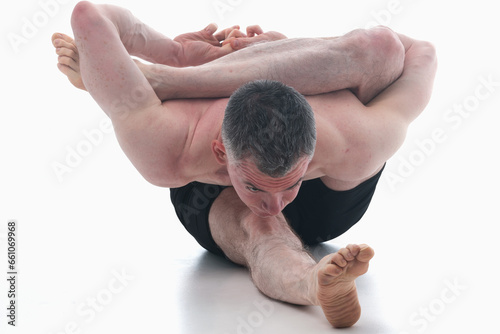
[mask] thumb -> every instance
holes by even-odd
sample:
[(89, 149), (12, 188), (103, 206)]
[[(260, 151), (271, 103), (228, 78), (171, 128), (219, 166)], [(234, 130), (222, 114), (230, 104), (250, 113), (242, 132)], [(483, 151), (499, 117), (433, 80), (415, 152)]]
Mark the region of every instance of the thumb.
[(217, 24), (213, 23), (210, 23), (203, 31), (210, 35), (212, 35), (216, 32), (218, 28)]

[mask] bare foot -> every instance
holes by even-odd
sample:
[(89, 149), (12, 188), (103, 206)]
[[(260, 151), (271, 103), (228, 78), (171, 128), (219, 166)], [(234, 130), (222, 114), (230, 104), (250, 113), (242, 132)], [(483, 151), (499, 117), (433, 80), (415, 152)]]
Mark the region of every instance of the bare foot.
[(368, 269), (370, 259), (374, 256), (374, 252), (372, 248), (363, 244), (361, 245), (349, 245), (345, 248), (340, 249), (337, 253), (326, 256), (318, 263), (318, 300), (328, 321), (335, 327), (349, 327), (355, 324), (359, 319), (361, 313), (361, 309), (359, 304), (355, 282), (356, 278), (366, 273)]
[[(67, 35), (59, 33), (54, 33), (52, 36), (52, 43), (56, 49), (56, 52), (59, 56), (57, 65), (60, 71), (67, 76), (70, 82), (76, 87), (83, 90), (86, 90), (81, 77), (79, 62), (79, 53), (73, 38)], [(170, 92), (171, 88), (160, 78), (170, 75), (166, 70), (155, 64), (151, 65), (147, 65), (134, 58), (134, 61), (138, 67), (143, 73), (150, 83), (160, 99), (164, 100), (171, 97)]]
[(75, 43), (73, 39), (65, 34), (56, 33), (52, 35), (52, 43), (56, 49), (56, 54), (59, 56), (57, 65), (60, 71), (67, 76), (70, 82), (76, 87), (83, 90), (86, 90), (81, 77), (79, 63), (79, 55), (78, 50)]

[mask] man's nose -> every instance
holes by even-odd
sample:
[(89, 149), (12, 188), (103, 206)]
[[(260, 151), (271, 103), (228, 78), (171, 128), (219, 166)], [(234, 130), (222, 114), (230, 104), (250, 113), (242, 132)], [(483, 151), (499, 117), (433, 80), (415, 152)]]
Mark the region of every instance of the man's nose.
[(282, 196), (274, 196), (262, 202), (262, 207), (265, 211), (271, 215), (277, 215), (283, 210), (285, 206)]

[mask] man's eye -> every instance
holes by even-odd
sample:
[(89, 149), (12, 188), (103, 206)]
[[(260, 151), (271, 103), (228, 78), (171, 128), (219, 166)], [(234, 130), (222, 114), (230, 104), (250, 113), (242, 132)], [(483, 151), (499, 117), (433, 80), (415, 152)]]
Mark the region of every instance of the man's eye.
[(250, 187), (247, 187), (248, 190), (252, 192), (258, 192), (259, 190), (259, 189), (252, 187), (248, 186)]

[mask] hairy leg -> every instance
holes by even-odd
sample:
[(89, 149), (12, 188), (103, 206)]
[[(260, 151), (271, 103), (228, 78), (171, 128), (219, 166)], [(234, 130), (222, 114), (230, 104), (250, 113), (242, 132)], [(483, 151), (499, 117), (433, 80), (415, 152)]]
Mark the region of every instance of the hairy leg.
[[(304, 95), (311, 95), (325, 93), (343, 89), (351, 89), (362, 103), (366, 103), (397, 79), (402, 71), (404, 60), (404, 49), (397, 35), (388, 29), (357, 30), (339, 38), (318, 38), (279, 40), (260, 43), (231, 54), (231, 50), (214, 46), (238, 28), (234, 26), (213, 35), (216, 26), (210, 25), (202, 31), (179, 36), (174, 41), (150, 28), (132, 16), (130, 12), (118, 7), (104, 7), (111, 18), (119, 15), (121, 41), (129, 54), (156, 63), (149, 65), (136, 61), (137, 65), (153, 88), (159, 99), (163, 101), (176, 98), (228, 97), (241, 85), (252, 80), (263, 79), (278, 80), (295, 88)], [(71, 59), (71, 55), (67, 51), (78, 56), (78, 51), (66, 37), (53, 39), (54, 46), (61, 48), (57, 54), (66, 58), (59, 59), (59, 68), (76, 87), (83, 89), (77, 79), (72, 78), (78, 70), (77, 66), (69, 66), (63, 62)], [(185, 68), (174, 68), (187, 61), (189, 66), (206, 63), (205, 65)], [(78, 59), (72, 59), (72, 63), (78, 64)]]
[[(160, 65), (140, 65), (141, 70), (155, 88), (156, 95), (162, 100), (180, 98), (228, 97), (240, 86), (252, 80), (267, 79), (280, 81), (295, 88), (304, 95), (315, 95), (345, 89), (351, 89), (362, 103), (366, 103), (396, 80), (402, 72), (404, 61), (404, 48), (396, 34), (387, 28), (376, 28), (369, 30), (357, 30), (338, 38), (311, 38), (289, 39), (259, 43), (200, 66), (180, 69), (175, 69)], [(174, 75), (176, 80), (169, 80)]]
[(359, 319), (361, 312), (356, 290), (355, 278), (367, 272), (369, 260), (373, 257), (373, 250), (365, 245), (351, 245), (325, 257), (318, 264), (303, 247), (301, 240), (292, 232), (283, 215), (263, 219), (256, 216), (240, 201), (233, 188), (226, 188), (213, 204), (209, 217), (211, 232), (216, 242), (229, 259), (248, 268), (254, 283), (261, 292), (271, 298), (298, 305), (320, 305), (328, 321), (335, 327), (350, 327)]

